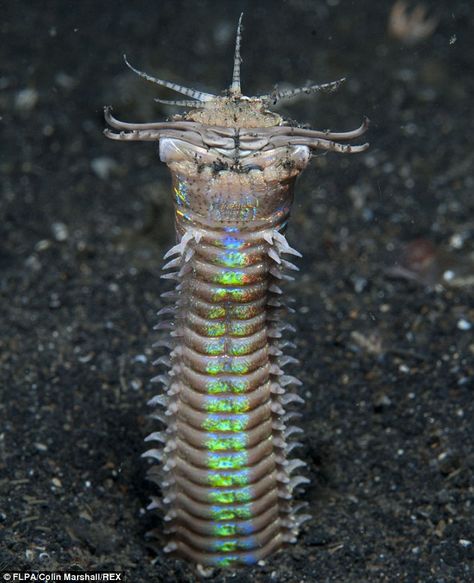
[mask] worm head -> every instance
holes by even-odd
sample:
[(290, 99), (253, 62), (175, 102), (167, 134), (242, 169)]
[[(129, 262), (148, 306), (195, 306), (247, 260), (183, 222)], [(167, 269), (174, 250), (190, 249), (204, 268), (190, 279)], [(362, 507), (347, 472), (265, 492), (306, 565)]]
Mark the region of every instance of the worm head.
[(213, 147), (222, 155), (235, 158), (236, 152), (240, 156), (245, 156), (247, 152), (263, 151), (277, 147), (294, 146), (305, 146), (312, 150), (317, 149), (330, 150), (346, 153), (353, 153), (365, 150), (369, 144), (355, 145), (337, 143), (355, 138), (363, 134), (368, 126), (367, 118), (357, 130), (346, 132), (316, 131), (290, 125), (278, 114), (270, 110), (271, 106), (283, 100), (287, 100), (302, 94), (310, 94), (318, 92), (332, 92), (340, 86), (344, 79), (340, 79), (332, 82), (284, 90), (276, 89), (268, 94), (250, 97), (242, 94), (240, 73), (241, 59), (242, 14), (238, 23), (235, 47), (232, 80), (230, 87), (223, 95), (214, 95), (154, 77), (133, 67), (124, 55), (125, 63), (134, 73), (148, 81), (179, 93), (185, 99), (171, 100), (155, 99), (159, 102), (179, 107), (186, 107), (188, 111), (183, 115), (173, 117), (171, 122), (135, 124), (121, 122), (112, 116), (110, 108), (106, 108), (105, 113), (106, 120), (113, 129), (122, 130), (118, 133), (108, 129), (104, 131), (110, 139), (157, 141), (165, 137), (182, 139), (193, 145), (206, 148)]

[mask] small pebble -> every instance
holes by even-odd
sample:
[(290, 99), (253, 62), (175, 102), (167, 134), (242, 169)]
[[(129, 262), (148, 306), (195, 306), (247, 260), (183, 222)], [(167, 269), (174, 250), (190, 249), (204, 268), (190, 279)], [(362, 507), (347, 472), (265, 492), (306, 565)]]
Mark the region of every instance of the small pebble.
[(79, 517), (87, 521), (88, 522), (92, 522), (92, 517), (87, 511), (83, 510), (79, 512)]
[(38, 92), (34, 89), (27, 88), (19, 91), (16, 95), (15, 100), (15, 108), (20, 111), (29, 112), (34, 108), (38, 101), (39, 96)]
[(375, 399), (374, 400), (374, 410), (377, 412), (381, 412), (391, 406), (392, 402), (392, 401), (387, 394), (382, 393), (378, 395), (377, 395)]
[(47, 445), (42, 443), (36, 442), (34, 445), (35, 449), (41, 452), (44, 452), (48, 450), (48, 446)]
[(65, 73), (60, 71), (55, 76), (55, 82), (61, 87), (65, 89), (69, 90), (73, 88), (76, 82), (74, 78), (74, 77), (71, 76)]
[(51, 225), (51, 227), (52, 233), (55, 240), (59, 242), (62, 242), (68, 239), (69, 234), (67, 226), (64, 223), (60, 222), (56, 222)]
[(466, 331), (470, 330), (472, 328), (472, 324), (470, 322), (465, 319), (461, 318), (457, 323), (457, 327), (459, 330)]
[(37, 272), (41, 270), (42, 268), (42, 264), (36, 255), (33, 254), (27, 258), (25, 262), (25, 266), (33, 271)]
[(367, 284), (367, 279), (366, 279), (362, 277), (354, 277), (353, 280), (354, 291), (358, 294), (360, 293), (366, 288)]
[(459, 234), (455, 234), (453, 235), (452, 235), (449, 241), (450, 246), (454, 248), (455, 249), (460, 249), (463, 247), (464, 241), (463, 237)]
[(138, 390), (142, 387), (142, 381), (138, 380), (139, 379), (135, 379), (131, 381), (130, 385), (132, 389), (137, 391)]
[(53, 309), (57, 309), (57, 308), (61, 307), (61, 302), (57, 293), (52, 293), (50, 296), (49, 303), (49, 307)]
[(35, 251), (41, 252), (42, 251), (47, 250), (50, 246), (51, 248), (51, 241), (47, 239), (43, 239), (43, 240), (38, 241), (35, 246)]
[(99, 157), (91, 160), (91, 168), (96, 176), (103, 180), (107, 180), (111, 174), (115, 172), (118, 168), (118, 164), (114, 159), (107, 157)]

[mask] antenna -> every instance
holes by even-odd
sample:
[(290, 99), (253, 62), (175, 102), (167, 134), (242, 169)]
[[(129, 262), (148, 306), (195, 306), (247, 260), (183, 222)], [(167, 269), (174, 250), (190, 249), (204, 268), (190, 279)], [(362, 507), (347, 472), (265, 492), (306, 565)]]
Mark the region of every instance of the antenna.
[(128, 68), (141, 77), (151, 82), (170, 89), (176, 92), (196, 100), (199, 102), (204, 102), (209, 101), (215, 98), (215, 95), (188, 88), (174, 83), (156, 78), (133, 67), (128, 61), (126, 55), (123, 56), (124, 61)]
[(240, 55), (241, 35), (241, 26), (243, 15), (242, 11), (238, 23), (235, 48), (234, 59), (233, 73), (232, 78), (232, 83), (230, 87), (230, 92), (232, 95), (239, 96), (241, 95), (240, 72), (240, 67), (242, 60)]

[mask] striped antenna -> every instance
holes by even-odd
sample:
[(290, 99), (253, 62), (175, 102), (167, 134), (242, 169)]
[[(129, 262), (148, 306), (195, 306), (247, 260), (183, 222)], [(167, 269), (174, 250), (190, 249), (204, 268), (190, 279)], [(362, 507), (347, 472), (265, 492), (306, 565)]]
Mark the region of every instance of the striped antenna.
[(277, 90), (271, 94), (262, 97), (262, 99), (270, 103), (276, 104), (279, 101), (292, 98), (302, 94), (312, 94), (320, 91), (325, 92), (333, 92), (345, 81), (345, 77), (336, 81), (322, 84), (312, 85), (304, 87), (284, 90), (279, 91)]
[(123, 55), (124, 61), (128, 68), (141, 77), (149, 81), (170, 89), (176, 92), (201, 102), (209, 101), (215, 99), (215, 95), (198, 91), (199, 90), (192, 89), (167, 81), (156, 78), (134, 68), (128, 61), (125, 54)]
[(232, 83), (230, 87), (230, 93), (235, 96), (241, 96), (240, 70), (240, 66), (242, 61), (240, 53), (241, 37), (241, 26), (243, 15), (242, 11), (238, 23), (235, 48), (234, 59), (233, 73), (232, 78)]

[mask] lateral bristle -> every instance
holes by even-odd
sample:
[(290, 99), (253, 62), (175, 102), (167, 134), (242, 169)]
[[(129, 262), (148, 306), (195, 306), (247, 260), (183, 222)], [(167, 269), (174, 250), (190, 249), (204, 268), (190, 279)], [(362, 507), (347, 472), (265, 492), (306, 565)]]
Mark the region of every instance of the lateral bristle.
[(158, 449), (152, 449), (148, 450), (142, 454), (141, 453), (141, 457), (147, 457), (161, 461), (163, 458), (163, 451)]

